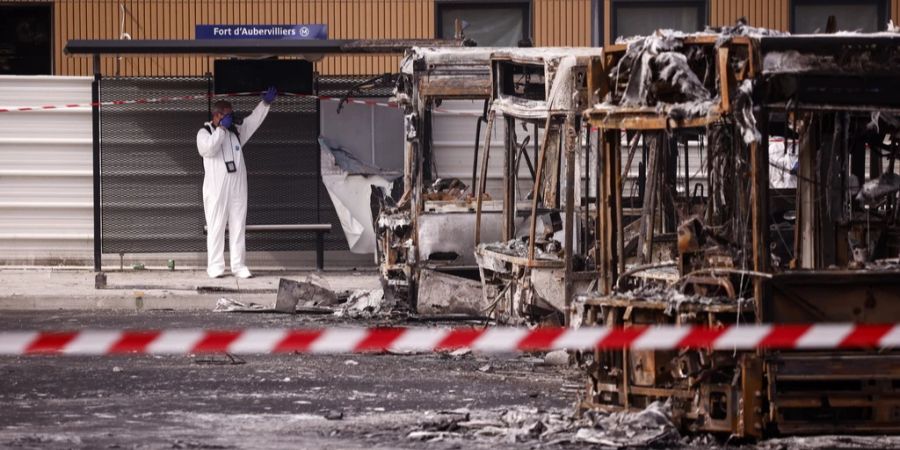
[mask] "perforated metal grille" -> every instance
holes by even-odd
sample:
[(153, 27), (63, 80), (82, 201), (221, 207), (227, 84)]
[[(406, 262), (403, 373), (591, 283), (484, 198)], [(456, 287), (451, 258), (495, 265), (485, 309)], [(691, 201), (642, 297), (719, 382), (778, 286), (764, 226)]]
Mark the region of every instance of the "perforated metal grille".
[[(208, 117), (208, 101), (201, 99), (148, 104), (105, 106), (101, 109), (101, 168), (102, 250), (106, 253), (178, 252), (205, 252), (204, 219), (202, 201), (203, 165), (196, 148), (196, 134)], [(336, 250), (347, 248), (338, 220), (319, 175), (318, 112), (316, 100), (307, 98), (279, 97), (263, 124), (244, 149), (248, 173), (248, 224), (293, 224), (332, 223), (334, 231), (326, 236), (326, 248)], [(208, 92), (208, 80), (204, 78), (121, 78), (101, 81), (101, 101), (167, 96), (200, 95)], [(247, 234), (247, 246), (250, 251), (311, 250), (315, 248), (315, 234), (299, 232), (253, 232)], [(256, 97), (230, 98), (238, 115), (247, 115), (260, 99)]]

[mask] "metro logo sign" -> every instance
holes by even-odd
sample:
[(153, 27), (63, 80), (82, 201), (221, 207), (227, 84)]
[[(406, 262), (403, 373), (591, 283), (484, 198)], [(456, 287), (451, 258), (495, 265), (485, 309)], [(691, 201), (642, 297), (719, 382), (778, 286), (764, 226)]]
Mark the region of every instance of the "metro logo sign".
[(289, 40), (328, 39), (327, 24), (285, 24), (283, 25), (195, 25), (195, 39), (257, 39), (280, 40)]

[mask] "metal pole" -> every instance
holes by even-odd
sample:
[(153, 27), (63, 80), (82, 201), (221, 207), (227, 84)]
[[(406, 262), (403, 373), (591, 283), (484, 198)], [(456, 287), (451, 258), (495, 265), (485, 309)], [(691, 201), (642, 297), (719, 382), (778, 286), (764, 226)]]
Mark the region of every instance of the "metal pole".
[(474, 148), (473, 164), (472, 169), (472, 181), (471, 186), (472, 196), (476, 195), (477, 186), (478, 161), (480, 142), (482, 118), (478, 118), (476, 124), (476, 136)]
[(478, 164), (478, 159), (480, 146), (481, 128), (483, 122), (487, 124), (488, 100), (484, 100), (483, 115), (477, 119), (476, 126), (476, 137), (474, 147), (474, 151), (472, 173), (472, 181), (471, 186), (472, 196), (476, 195), (477, 186)]
[[(757, 118), (758, 128), (762, 134), (760, 142), (750, 143), (751, 175), (751, 220), (753, 267), (753, 271), (766, 273), (770, 271), (769, 253), (768, 192), (769, 183), (768, 148), (769, 141), (768, 128), (769, 110), (763, 107), (758, 113)], [(754, 280), (754, 295), (757, 321), (765, 320), (769, 310), (767, 290), (769, 283), (757, 276)]]
[(551, 134), (551, 127), (554, 121), (553, 115), (548, 115), (545, 125), (544, 132), (544, 139), (540, 146), (540, 151), (536, 163), (536, 175), (533, 188), (531, 213), (530, 217), (528, 251), (527, 256), (529, 264), (534, 260), (536, 235), (537, 213), (543, 178), (544, 166), (549, 139)]
[(570, 323), (572, 298), (574, 294), (574, 268), (573, 264), (574, 254), (573, 236), (575, 229), (574, 225), (575, 219), (574, 205), (575, 201), (575, 148), (577, 144), (577, 131), (574, 114), (570, 113), (566, 118), (564, 136), (564, 149), (566, 157), (565, 230), (564, 242), (565, 272), (564, 292), (565, 310), (564, 322), (567, 328)]
[(481, 222), (484, 193), (486, 189), (486, 184), (487, 172), (490, 154), (491, 136), (494, 124), (495, 114), (492, 110), (488, 117), (487, 128), (485, 140), (483, 158), (481, 166), (481, 175), (478, 181), (478, 188), (476, 192), (476, 218), (474, 242), (476, 246), (480, 244), (481, 232)]
[(590, 189), (592, 180), (591, 176), (590, 156), (591, 150), (590, 129), (589, 125), (586, 132), (584, 122), (580, 122), (579, 133), (577, 139), (581, 139), (583, 133), (585, 137), (584, 144), (585, 160), (583, 168), (584, 188), (582, 199), (579, 206), (583, 208), (583, 222), (580, 228), (580, 253), (584, 255), (587, 254), (589, 247), (588, 243), (589, 229), (588, 224), (590, 220)]
[(516, 211), (516, 203), (515, 186), (517, 174), (517, 170), (514, 163), (518, 148), (515, 131), (515, 119), (511, 117), (506, 117), (506, 123), (507, 127), (506, 132), (506, 143), (503, 161), (504, 165), (504, 171), (503, 180), (504, 184), (503, 193), (504, 197), (503, 202), (503, 228), (501, 233), (503, 241), (507, 241), (515, 237), (514, 223)]
[[(321, 189), (322, 185), (321, 162), (321, 149), (316, 145), (315, 157), (316, 159), (316, 219), (317, 223), (321, 223), (321, 198), (322, 194)], [(316, 267), (319, 271), (323, 270), (324, 264), (324, 237), (322, 233), (317, 233), (316, 242)], [(321, 124), (320, 101), (317, 96), (315, 101), (316, 121), (316, 136), (321, 136)], [(318, 73), (314, 73), (314, 92), (318, 96), (319, 86)]]
[(102, 272), (102, 233), (101, 210), (101, 174), (100, 119), (99, 92), (101, 77), (100, 54), (94, 54), (93, 59), (93, 63), (94, 79), (92, 83), (92, 142), (93, 148), (92, 152), (93, 174), (93, 214), (94, 272)]
[(213, 80), (211, 72), (206, 72), (205, 77), (206, 75), (207, 81), (207, 104), (208, 108), (207, 115), (207, 120), (210, 121), (212, 120), (212, 109), (213, 87)]
[(324, 270), (324, 233), (320, 232), (316, 232), (316, 268), (318, 272)]

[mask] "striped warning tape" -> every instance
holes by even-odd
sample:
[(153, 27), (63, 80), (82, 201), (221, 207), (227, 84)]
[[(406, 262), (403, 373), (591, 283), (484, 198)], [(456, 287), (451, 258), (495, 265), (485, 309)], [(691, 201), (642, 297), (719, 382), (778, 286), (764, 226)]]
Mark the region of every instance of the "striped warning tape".
[(680, 326), (660, 326), (621, 328), (585, 327), (576, 329), (560, 328), (541, 328), (533, 329), (501, 327), (444, 329), (440, 328), (369, 328), (203, 330), (182, 329), (133, 331), (113, 330), (94, 330), (55, 332), (31, 331), (0, 331), (0, 355), (57, 354), (71, 355), (148, 354), (182, 354), (228, 352), (238, 354), (259, 354), (294, 352), (311, 353), (398, 352), (435, 352), (463, 348), (485, 353), (501, 353), (528, 351), (611, 349), (662, 350), (681, 348), (707, 348), (719, 350), (794, 349), (890, 348), (900, 346), (900, 325), (817, 324), (813, 325), (746, 325), (715, 328)]
[[(97, 106), (114, 106), (140, 104), (152, 104), (178, 101), (251, 96), (261, 95), (263, 92), (241, 92), (239, 93), (215, 94), (207, 94), (134, 99), (116, 100), (97, 102), (54, 105), (30, 106), (0, 106), (0, 113), (7, 112), (23, 112), (85, 108)], [(321, 95), (286, 93), (278, 93), (280, 95), (303, 98), (317, 99), (321, 101), (328, 101), (341, 102), (376, 107), (399, 108), (398, 104), (394, 102), (387, 102), (354, 98), (345, 98)], [(481, 112), (463, 111), (458, 111), (434, 107), (432, 111), (444, 114), (477, 117), (481, 116)]]

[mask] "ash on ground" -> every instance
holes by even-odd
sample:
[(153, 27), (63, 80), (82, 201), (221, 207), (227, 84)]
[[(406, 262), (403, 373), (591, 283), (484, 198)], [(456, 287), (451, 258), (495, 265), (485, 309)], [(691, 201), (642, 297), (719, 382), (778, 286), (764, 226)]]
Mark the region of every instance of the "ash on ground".
[(641, 412), (623, 412), (609, 413), (589, 412), (580, 418), (575, 418), (570, 410), (543, 410), (525, 407), (495, 411), (478, 411), (460, 410), (441, 412), (429, 415), (418, 428), (407, 435), (408, 439), (428, 442), (449, 441), (477, 441), (507, 444), (528, 443), (552, 446), (567, 444), (597, 444), (608, 447), (678, 446), (682, 439), (670, 418), (671, 410), (668, 404), (656, 402)]

